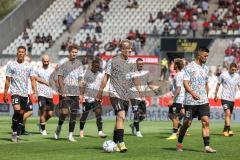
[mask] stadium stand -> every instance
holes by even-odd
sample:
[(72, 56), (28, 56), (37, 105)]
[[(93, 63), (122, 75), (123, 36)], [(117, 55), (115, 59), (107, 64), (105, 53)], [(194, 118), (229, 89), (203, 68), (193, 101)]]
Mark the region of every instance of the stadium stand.
[(80, 6), (74, 7), (76, 6), (75, 1), (77, 0), (55, 0), (49, 7), (38, 19), (33, 22), (33, 24), (28, 26), (25, 31), (14, 40), (2, 53), (2, 55), (15, 55), (15, 53), (17, 46), (22, 45), (28, 47), (28, 51), (34, 56), (38, 56), (48, 48), (51, 47), (52, 43), (67, 29), (66, 24), (65, 26), (64, 21), (67, 16), (67, 15), (71, 15), (72, 19), (75, 20), (83, 11), (83, 7), (87, 7), (86, 6), (85, 2), (91, 2), (91, 0), (82, 2), (81, 1)]
[(210, 20), (205, 23), (209, 22), (208, 23), (208, 31), (209, 29), (208, 35), (211, 36), (239, 36), (240, 34), (240, 3), (238, 0), (234, 0), (228, 1), (220, 0), (218, 9), (213, 13), (212, 12)]

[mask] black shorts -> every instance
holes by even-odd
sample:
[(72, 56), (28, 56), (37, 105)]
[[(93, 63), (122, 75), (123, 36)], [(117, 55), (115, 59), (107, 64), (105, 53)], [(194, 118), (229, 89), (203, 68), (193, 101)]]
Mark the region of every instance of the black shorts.
[(181, 116), (181, 109), (183, 108), (183, 104), (179, 103), (174, 103), (170, 106), (169, 107), (169, 116), (172, 116), (177, 117)]
[(225, 112), (227, 109), (230, 109), (231, 114), (232, 113), (234, 108), (234, 102), (225, 100), (221, 100), (222, 104), (222, 106)]
[(98, 102), (93, 101), (95, 102), (89, 102), (85, 101), (84, 103), (83, 101), (83, 112), (87, 112), (91, 110), (93, 110), (95, 113), (95, 111), (97, 108), (101, 108), (102, 107), (100, 103)]
[(17, 95), (13, 95), (11, 96), (12, 104), (13, 106), (18, 105), (20, 105), (21, 110), (23, 110), (27, 111), (28, 109), (28, 97), (24, 97)]
[(30, 95), (28, 95), (28, 101), (26, 109), (26, 111), (32, 111), (33, 110), (32, 105), (33, 105), (32, 101), (30, 97)]
[(60, 106), (58, 107), (63, 108), (68, 108), (72, 111), (77, 111), (79, 108), (79, 96), (65, 96), (67, 97), (62, 97), (61, 101), (60, 102)]
[(206, 116), (210, 117), (210, 108), (208, 102), (207, 104), (197, 105), (186, 105), (184, 106), (185, 110), (185, 119), (192, 120), (193, 118), (197, 118), (197, 116), (200, 121), (201, 117)]
[(110, 101), (115, 112), (115, 115), (117, 115), (117, 113), (121, 111), (125, 111), (126, 113), (128, 112), (129, 102), (125, 100), (120, 99), (115, 97), (110, 97)]
[(39, 96), (38, 99), (39, 108), (40, 110), (49, 111), (53, 111), (54, 109), (53, 99), (52, 98), (48, 98), (41, 96)]
[(143, 100), (131, 99), (130, 102), (131, 100), (132, 110), (133, 112), (137, 112), (141, 114), (146, 114), (146, 102)]

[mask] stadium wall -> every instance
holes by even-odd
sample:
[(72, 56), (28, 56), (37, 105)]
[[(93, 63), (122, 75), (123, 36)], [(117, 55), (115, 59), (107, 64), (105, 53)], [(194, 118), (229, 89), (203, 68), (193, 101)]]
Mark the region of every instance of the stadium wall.
[(25, 29), (26, 24), (26, 20), (27, 20), (31, 23), (38, 17), (48, 8), (50, 4), (52, 4), (54, 0), (27, 0), (25, 1), (24, 1), (17, 7), (7, 16), (0, 22), (0, 35), (1, 39), (0, 44), (0, 53)]

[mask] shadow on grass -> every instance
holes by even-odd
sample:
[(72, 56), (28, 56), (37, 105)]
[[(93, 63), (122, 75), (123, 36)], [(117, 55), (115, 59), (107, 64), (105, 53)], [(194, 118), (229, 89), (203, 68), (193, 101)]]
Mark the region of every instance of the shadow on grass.
[(223, 136), (223, 134), (221, 133), (211, 133), (211, 135), (218, 136)]
[(0, 140), (5, 141), (12, 142), (11, 138), (0, 138)]
[[(186, 148), (184, 148), (183, 151), (188, 151), (195, 152), (199, 152), (203, 153), (203, 151), (202, 150), (198, 150)], [(176, 149), (177, 148), (160, 148), (164, 150), (177, 152)]]
[(47, 140), (60, 141), (65, 141), (63, 140), (67, 141), (69, 139), (65, 138), (60, 138), (56, 140), (54, 137), (42, 137)]

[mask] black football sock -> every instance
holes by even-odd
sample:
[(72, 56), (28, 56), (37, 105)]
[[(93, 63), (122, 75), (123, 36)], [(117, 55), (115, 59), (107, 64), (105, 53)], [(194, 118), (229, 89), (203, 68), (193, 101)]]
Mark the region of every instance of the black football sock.
[(203, 137), (204, 145), (205, 146), (209, 146), (210, 142), (210, 137), (208, 135), (207, 137)]

